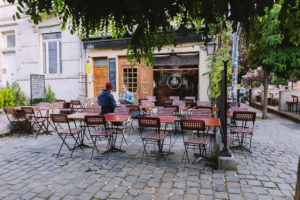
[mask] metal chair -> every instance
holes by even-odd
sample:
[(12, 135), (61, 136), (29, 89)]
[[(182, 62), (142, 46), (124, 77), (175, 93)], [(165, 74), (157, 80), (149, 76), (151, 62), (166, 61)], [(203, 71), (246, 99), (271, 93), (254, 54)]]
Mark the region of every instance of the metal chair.
[[(116, 130), (116, 135), (119, 131), (122, 135), (122, 138), (120, 148), (121, 149), (123, 141), (128, 145), (128, 144), (125, 137), (125, 129), (126, 131), (128, 121), (127, 120), (125, 125), (122, 123), (115, 123), (113, 122), (109, 128), (111, 128), (115, 130)], [(129, 108), (125, 107), (115, 107), (114, 112), (113, 114), (120, 115), (129, 115)], [(130, 123), (132, 127), (133, 126), (132, 123), (133, 123), (132, 120), (130, 121), (128, 122)]]
[(138, 105), (126, 105), (126, 106), (129, 110), (129, 114), (131, 115), (132, 123), (130, 124), (129, 135), (132, 128), (133, 132), (134, 132), (134, 129), (133, 124), (134, 120), (137, 120), (140, 115), (141, 117), (140, 109)]
[[(252, 140), (254, 124), (256, 119), (256, 112), (246, 111), (234, 111), (233, 114), (232, 121), (233, 123), (230, 128), (231, 141), (230, 142), (232, 145), (237, 139), (238, 145), (234, 146), (234, 145), (229, 148), (236, 148), (243, 149), (250, 152), (251, 153)], [(248, 142), (249, 148), (246, 147)], [(248, 125), (250, 124), (251, 126)]]
[(78, 110), (78, 112), (82, 111), (83, 108), (80, 100), (72, 100), (70, 101), (71, 107), (72, 110), (77, 112)]
[[(207, 156), (206, 148), (210, 141), (206, 134), (202, 134), (206, 132), (206, 128), (205, 123), (203, 120), (181, 120), (181, 127), (183, 139), (183, 142), (185, 147), (185, 151), (182, 158), (185, 162), (185, 165), (187, 160), (189, 163), (188, 150), (189, 149), (193, 149), (195, 152), (195, 148), (198, 147), (199, 149), (199, 158), (194, 161), (193, 164), (203, 157)], [(197, 134), (193, 134), (193, 137), (191, 137), (185, 138), (185, 134), (184, 131), (196, 131)]]
[(91, 113), (97, 113), (101, 114), (102, 110), (102, 107), (100, 106), (88, 106), (84, 111), (84, 112)]
[(173, 99), (168, 98), (164, 98), (166, 99), (163, 99), (162, 104), (164, 106), (171, 106), (173, 102)]
[[(51, 114), (50, 116), (55, 128), (55, 130), (58, 135), (62, 141), (61, 145), (58, 152), (57, 157), (58, 157), (60, 153), (63, 146), (64, 144), (71, 152), (71, 157), (72, 157), (74, 150), (78, 147), (82, 148), (80, 145), (81, 142), (83, 138), (82, 131), (84, 130), (81, 128), (77, 128), (75, 121), (74, 122), (74, 127), (71, 127), (68, 117), (64, 114)], [(68, 139), (66, 138), (71, 138), (74, 140), (74, 144), (72, 148), (69, 146), (66, 140)], [(82, 135), (81, 139), (80, 136), (80, 135)]]
[[(157, 144), (158, 148), (157, 157), (158, 160), (160, 157), (164, 158), (163, 148), (164, 142), (166, 135), (160, 133), (160, 127), (161, 127), (160, 123), (160, 119), (155, 117), (139, 117), (138, 120), (140, 131), (141, 138), (143, 143), (144, 150), (142, 155), (141, 162), (142, 162), (144, 154), (148, 155), (147, 150), (146, 148), (148, 144)], [(145, 128), (151, 128), (150, 131), (150, 133), (142, 133), (145, 132)]]
[(47, 131), (47, 126), (45, 124), (47, 120), (47, 118), (41, 117), (36, 116), (35, 112), (32, 107), (21, 107), (21, 108), (24, 112), (26, 118), (29, 123), (29, 132), (32, 133), (34, 133), (33, 132), (35, 125), (38, 129), (36, 137), (39, 137), (37, 136), (41, 133), (42, 129), (45, 134)]
[(192, 109), (191, 111), (191, 115), (194, 117), (195, 117), (211, 118), (212, 116), (212, 107), (201, 107), (197, 106), (196, 109)]
[(23, 131), (28, 129), (28, 123), (24, 113), (23, 112), (23, 117), (19, 115), (18, 114), (16, 109), (14, 108), (8, 107), (4, 107), (3, 109), (5, 113), (8, 120), (12, 126), (13, 126), (14, 130), (20, 131), (22, 132)]
[[(98, 153), (99, 151), (96, 145), (97, 140), (98, 138), (100, 142), (101, 141), (104, 139), (107, 140), (107, 149), (109, 149), (111, 144), (112, 141), (113, 143), (113, 131), (108, 130), (107, 123), (104, 116), (102, 115), (98, 115), (100, 116), (85, 116), (85, 123), (90, 136), (94, 146), (92, 151), (91, 158), (93, 157), (94, 151), (96, 149)], [(100, 127), (100, 129), (92, 131), (91, 132), (90, 127), (96, 127), (94, 126)], [(106, 151), (107, 159), (108, 157), (108, 151)]]

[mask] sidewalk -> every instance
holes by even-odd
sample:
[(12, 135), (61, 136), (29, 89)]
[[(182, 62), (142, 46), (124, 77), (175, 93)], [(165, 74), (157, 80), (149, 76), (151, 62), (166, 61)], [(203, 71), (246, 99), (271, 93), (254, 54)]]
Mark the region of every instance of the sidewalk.
[(124, 154), (110, 154), (108, 160), (101, 156), (97, 159), (90, 159), (90, 150), (84, 151), (76, 150), (72, 159), (68, 150), (64, 149), (64, 154), (58, 158), (52, 154), (57, 152), (57, 148), (61, 141), (56, 135), (42, 135), (37, 138), (30, 136), (20, 136), (16, 135), (0, 138), (0, 199), (142, 199), (269, 199), (293, 199), (296, 180), (296, 173), (300, 148), (300, 125), (270, 114), (271, 120), (257, 120), (254, 133), (252, 155), (244, 151), (233, 151), (237, 161), (238, 171), (216, 170), (203, 164), (189, 165), (184, 169), (180, 161), (183, 151), (182, 139), (177, 139), (174, 150), (176, 154), (168, 160), (158, 162), (154, 159), (146, 158), (147, 162), (140, 163), (141, 147), (140, 137), (136, 134), (128, 136), (129, 146), (123, 145), (124, 149), (128, 151)]

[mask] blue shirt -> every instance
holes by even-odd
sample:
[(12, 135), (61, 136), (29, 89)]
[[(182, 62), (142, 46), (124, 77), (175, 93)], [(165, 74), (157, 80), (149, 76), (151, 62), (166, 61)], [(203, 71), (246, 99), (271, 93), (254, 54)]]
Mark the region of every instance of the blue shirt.
[(123, 104), (134, 104), (135, 100), (134, 102), (134, 97), (132, 93), (128, 91), (126, 93), (122, 93), (120, 94), (120, 98), (124, 98), (125, 96), (125, 100), (121, 100), (120, 103)]

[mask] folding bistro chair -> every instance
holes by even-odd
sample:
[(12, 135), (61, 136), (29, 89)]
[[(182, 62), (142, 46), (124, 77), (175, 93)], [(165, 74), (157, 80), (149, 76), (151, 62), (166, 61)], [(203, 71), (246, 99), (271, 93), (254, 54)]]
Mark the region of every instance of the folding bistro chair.
[[(246, 111), (234, 111), (233, 113), (233, 117), (232, 119), (233, 123), (230, 128), (231, 142), (232, 145), (237, 139), (238, 145), (229, 147), (232, 148), (236, 148), (243, 149), (250, 152), (251, 154), (251, 150), (253, 131), (254, 125), (256, 117), (256, 112)], [(249, 147), (248, 149), (247, 147), (247, 143)]]
[[(127, 127), (127, 124), (128, 120), (127, 122), (126, 120), (125, 125), (122, 123), (115, 122), (111, 123), (111, 126), (110, 124), (109, 128), (114, 129), (116, 134), (116, 138), (115, 139), (117, 138), (118, 132), (120, 132), (122, 136), (121, 144), (120, 145), (120, 149), (121, 149), (123, 141), (128, 145), (128, 144), (125, 137), (125, 131)], [(125, 107), (122, 107), (118, 106), (120, 107), (115, 107), (114, 112), (113, 114), (120, 115), (129, 115), (129, 108)], [(132, 121), (129, 121), (130, 124), (132, 124)]]
[(84, 111), (84, 112), (91, 113), (97, 113), (101, 114), (102, 110), (102, 107), (100, 106), (88, 106)]
[[(166, 135), (160, 133), (160, 119), (155, 117), (139, 117), (138, 120), (140, 130), (140, 134), (142, 139), (144, 150), (142, 155), (141, 162), (142, 162), (144, 154), (148, 155), (147, 150), (146, 148), (148, 144), (157, 144), (158, 148), (157, 156), (157, 160), (160, 157), (164, 158), (163, 148), (164, 142)], [(145, 128), (151, 128), (150, 131), (150, 133), (142, 133), (145, 132)]]
[(33, 133), (34, 129), (34, 127), (37, 127), (38, 129), (36, 136), (37, 137), (41, 132), (42, 130), (45, 134), (47, 131), (47, 126), (45, 124), (47, 120), (46, 118), (42, 117), (38, 117), (35, 113), (35, 112), (32, 107), (21, 107), (22, 111), (23, 110), (27, 120), (29, 123), (29, 129), (30, 133)]
[(70, 101), (71, 107), (71, 109), (76, 112), (81, 112), (83, 108), (80, 100), (72, 100)]
[(130, 123), (130, 127), (128, 135), (129, 134), (130, 134), (131, 129), (132, 130), (134, 134), (134, 129), (133, 124), (134, 120), (137, 120), (140, 115), (141, 117), (140, 110), (140, 109), (138, 105), (126, 105), (126, 106), (129, 110), (129, 114), (131, 115), (132, 123)]
[[(57, 155), (58, 157), (60, 153), (63, 146), (64, 144), (71, 152), (71, 158), (75, 148), (79, 147), (82, 149), (80, 145), (83, 135), (80, 139), (80, 135), (81, 135), (83, 130), (81, 128), (77, 128), (75, 121), (74, 123), (74, 127), (71, 127), (68, 117), (64, 114), (51, 114), (50, 116), (54, 125), (55, 129), (55, 130), (60, 138), (61, 138), (62, 142)], [(68, 138), (72, 138), (74, 140), (74, 144), (72, 148), (68, 145), (67, 140)]]
[(8, 107), (4, 107), (3, 109), (5, 113), (8, 120), (15, 130), (21, 131), (21, 133), (24, 129), (27, 130), (28, 128), (28, 123), (24, 113), (23, 112), (23, 116), (18, 115), (18, 114), (15, 108)]
[[(203, 120), (181, 120), (181, 127), (183, 139), (184, 147), (185, 147), (185, 151), (182, 158), (185, 162), (185, 165), (187, 160), (189, 163), (188, 150), (189, 149), (193, 149), (195, 152), (195, 148), (198, 147), (199, 149), (199, 158), (196, 159), (193, 163), (193, 164), (198, 161), (203, 157), (207, 156), (206, 148), (210, 141), (206, 134), (202, 134), (206, 132), (206, 128), (205, 123)], [(194, 133), (192, 137), (185, 138), (185, 134), (184, 131), (196, 131), (196, 135)]]
[(171, 106), (173, 102), (173, 99), (168, 98), (164, 98), (166, 99), (163, 99), (162, 104), (164, 106)]
[[(104, 116), (102, 115), (98, 115), (100, 116), (85, 116), (85, 123), (87, 127), (89, 134), (92, 140), (94, 146), (92, 152), (91, 157), (92, 159), (95, 148), (96, 149), (98, 153), (99, 151), (96, 145), (97, 139), (100, 141), (105, 140), (107, 140), (107, 149), (109, 149), (113, 140), (113, 131), (109, 130)], [(95, 128), (93, 132), (92, 130), (91, 132), (90, 127), (96, 126), (101, 128), (97, 130)], [(106, 154), (108, 158), (108, 151), (106, 151)]]
[[(169, 152), (171, 148), (175, 143), (175, 140), (173, 144), (172, 142), (171, 132), (174, 132), (174, 128), (169, 126), (168, 127), (169, 123), (165, 123), (165, 126), (161, 126), (160, 131), (163, 131), (164, 135), (166, 133), (168, 133), (169, 139), (170, 140), (169, 143)], [(175, 112), (174, 113), (174, 108), (158, 108), (157, 111), (157, 116), (174, 116)]]
[(198, 107), (197, 105), (196, 109), (192, 109), (191, 111), (191, 115), (194, 117), (195, 117), (211, 118), (212, 116), (212, 107)]

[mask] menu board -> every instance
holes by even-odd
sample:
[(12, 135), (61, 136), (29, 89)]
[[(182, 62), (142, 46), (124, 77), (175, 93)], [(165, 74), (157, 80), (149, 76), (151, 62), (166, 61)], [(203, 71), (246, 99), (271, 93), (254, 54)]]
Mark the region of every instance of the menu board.
[(111, 82), (113, 86), (113, 91), (116, 91), (116, 59), (114, 58), (109, 58), (109, 82)]
[(31, 99), (40, 99), (45, 98), (45, 77), (44, 75), (30, 74), (30, 85), (31, 95)]

